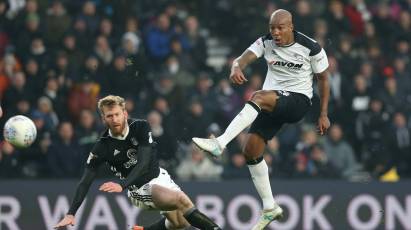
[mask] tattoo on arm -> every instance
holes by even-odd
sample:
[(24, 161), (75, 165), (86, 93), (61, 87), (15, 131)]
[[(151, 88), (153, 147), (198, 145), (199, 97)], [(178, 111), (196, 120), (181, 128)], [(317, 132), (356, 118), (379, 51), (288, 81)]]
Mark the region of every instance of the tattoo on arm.
[(251, 51), (247, 49), (247, 50), (244, 51), (241, 56), (240, 56), (233, 61), (233, 68), (236, 67), (240, 67), (240, 69), (243, 69), (248, 65), (257, 59), (257, 56)]

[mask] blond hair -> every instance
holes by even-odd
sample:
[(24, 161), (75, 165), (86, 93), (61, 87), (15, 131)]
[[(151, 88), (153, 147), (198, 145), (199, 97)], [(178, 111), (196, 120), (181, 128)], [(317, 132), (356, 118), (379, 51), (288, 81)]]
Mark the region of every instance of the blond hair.
[(121, 109), (125, 109), (125, 101), (122, 97), (114, 95), (109, 95), (103, 98), (98, 101), (98, 108), (101, 115), (103, 115), (103, 107), (112, 107), (117, 105), (121, 107), (123, 108)]

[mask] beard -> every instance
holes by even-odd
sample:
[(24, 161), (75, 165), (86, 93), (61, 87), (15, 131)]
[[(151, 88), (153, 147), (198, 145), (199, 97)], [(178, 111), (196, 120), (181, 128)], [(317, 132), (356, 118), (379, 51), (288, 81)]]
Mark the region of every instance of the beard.
[(124, 121), (119, 125), (111, 125), (109, 128), (112, 134), (112, 135), (117, 136), (119, 136), (123, 134), (125, 130), (127, 122), (125, 118)]

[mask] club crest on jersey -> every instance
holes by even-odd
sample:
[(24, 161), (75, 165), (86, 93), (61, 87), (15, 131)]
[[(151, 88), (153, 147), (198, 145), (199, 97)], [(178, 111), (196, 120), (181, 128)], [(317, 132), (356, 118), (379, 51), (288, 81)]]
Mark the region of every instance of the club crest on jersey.
[(128, 161), (123, 164), (125, 168), (129, 168), (134, 165), (137, 164), (137, 150), (132, 148), (127, 150), (127, 156), (129, 159)]
[(294, 56), (298, 61), (303, 61), (304, 59), (304, 57), (302, 55), (295, 53)]
[(287, 67), (285, 68), (300, 70), (303, 65), (304, 64), (299, 64), (291, 62), (285, 61), (272, 61), (268, 64), (270, 64), (274, 66)]
[(136, 146), (138, 145), (138, 140), (137, 142), (136, 138), (133, 137), (130, 139), (133, 145)]
[(277, 91), (280, 95), (285, 96), (289, 96), (290, 94), (290, 92), (282, 90), (278, 90), (280, 91)]

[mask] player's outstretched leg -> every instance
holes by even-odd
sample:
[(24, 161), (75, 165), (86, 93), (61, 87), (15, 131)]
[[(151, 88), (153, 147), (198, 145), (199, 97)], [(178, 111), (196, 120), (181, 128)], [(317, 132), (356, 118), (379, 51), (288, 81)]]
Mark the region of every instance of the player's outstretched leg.
[(214, 136), (209, 137), (211, 138), (198, 138), (196, 137), (192, 138), (193, 143), (199, 148), (204, 151), (210, 154), (214, 157), (218, 157), (219, 156), (223, 153), (224, 147), (221, 146), (218, 141)]
[(131, 229), (134, 230), (168, 230), (168, 228), (166, 226), (166, 218), (161, 218), (160, 220), (148, 226), (135, 226)]
[(283, 211), (281, 207), (275, 202), (272, 192), (269, 177), (268, 167), (262, 155), (264, 151), (265, 147), (264, 139), (260, 136), (252, 133), (253, 134), (248, 134), (246, 146), (244, 148), (244, 154), (246, 158), (248, 167), (255, 187), (263, 203), (263, 210), (262, 214), (257, 223), (252, 230), (262, 230), (273, 221), (281, 219), (283, 215)]
[[(165, 187), (158, 185), (153, 185), (151, 189), (153, 202), (157, 208), (164, 211), (171, 210), (176, 210), (179, 215), (179, 219), (184, 219), (191, 225), (197, 228), (207, 230), (221, 230), (221, 228), (208, 217), (198, 210), (194, 206), (192, 202), (186, 194), (182, 191), (169, 189)], [(171, 221), (173, 219), (168, 219)]]
[(253, 122), (261, 111), (260, 107), (253, 101), (248, 101), (238, 115), (234, 118), (225, 131), (222, 135), (216, 138), (211, 138), (209, 139), (196, 137), (192, 138), (193, 142), (201, 149), (215, 156), (220, 156), (228, 143), (233, 140), (236, 136)]

